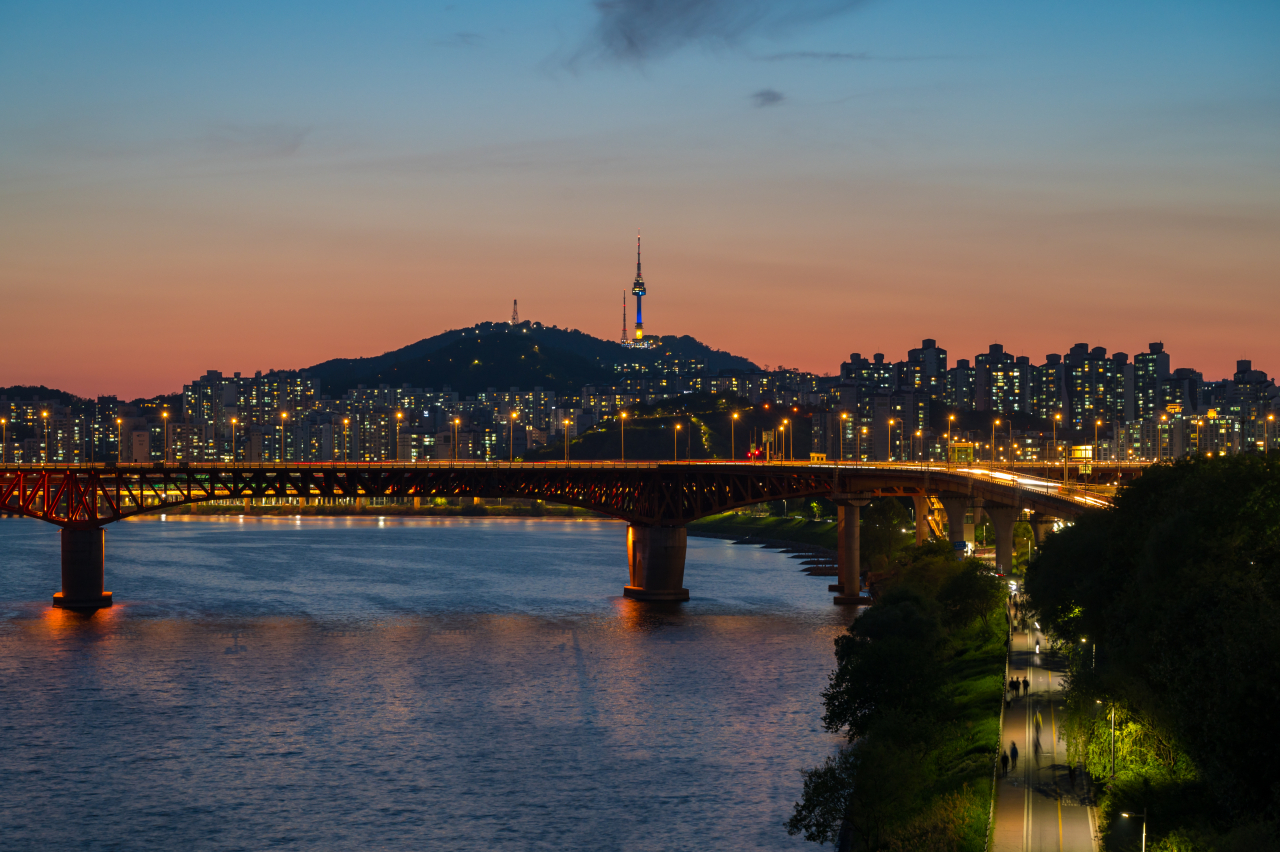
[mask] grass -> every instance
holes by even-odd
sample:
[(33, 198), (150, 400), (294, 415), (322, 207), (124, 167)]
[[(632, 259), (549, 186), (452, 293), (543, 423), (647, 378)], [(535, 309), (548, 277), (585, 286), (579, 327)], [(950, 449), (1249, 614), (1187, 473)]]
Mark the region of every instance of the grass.
[(705, 518), (691, 522), (688, 526), (689, 534), (710, 533), (718, 535), (731, 535), (744, 538), (750, 536), (809, 545), (835, 550), (837, 546), (836, 535), (836, 523), (832, 521), (815, 521), (786, 517), (760, 517), (744, 514), (726, 513)]

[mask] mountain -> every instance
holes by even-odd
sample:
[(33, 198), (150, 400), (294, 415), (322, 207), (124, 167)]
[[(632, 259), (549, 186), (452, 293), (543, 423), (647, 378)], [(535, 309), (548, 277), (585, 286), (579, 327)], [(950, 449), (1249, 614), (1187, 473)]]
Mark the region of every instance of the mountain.
[(514, 324), (485, 322), (471, 328), (451, 330), (379, 356), (325, 361), (306, 370), (320, 382), (322, 392), (337, 397), (360, 384), (372, 387), (382, 384), (440, 388), (446, 385), (463, 395), (473, 395), (492, 387), (504, 389), (514, 386), (526, 391), (538, 386), (561, 393), (577, 392), (584, 385), (610, 381), (615, 363), (653, 363), (665, 357), (695, 358), (705, 362), (709, 370), (735, 369), (757, 370), (756, 365), (746, 359), (709, 347), (689, 336), (660, 337), (661, 347), (645, 350), (629, 349), (616, 342), (603, 340), (574, 329), (562, 329), (529, 322)]

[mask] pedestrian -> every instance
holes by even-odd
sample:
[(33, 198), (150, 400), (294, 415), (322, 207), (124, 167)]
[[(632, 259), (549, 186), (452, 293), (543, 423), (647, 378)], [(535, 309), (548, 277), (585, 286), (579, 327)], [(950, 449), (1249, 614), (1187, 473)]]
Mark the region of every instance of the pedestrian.
[(1028, 679), (1024, 676), (1021, 681), (1023, 695), (1028, 694), (1030, 687), (1030, 683)]
[[(1009, 767), (1009, 756), (1007, 752), (1002, 752), (1000, 760), (1001, 768), (1001, 775), (1003, 776), (1007, 775)], [(1074, 774), (1074, 767), (1072, 771)]]
[(1011, 740), (1011, 744), (1009, 752), (1009, 756), (1011, 761), (1011, 768), (1016, 772), (1018, 757), (1018, 750), (1016, 745), (1016, 741)]
[(1010, 679), (1009, 684), (1009, 689), (1013, 691), (1016, 694), (1019, 688), (1019, 680), (1015, 677)]

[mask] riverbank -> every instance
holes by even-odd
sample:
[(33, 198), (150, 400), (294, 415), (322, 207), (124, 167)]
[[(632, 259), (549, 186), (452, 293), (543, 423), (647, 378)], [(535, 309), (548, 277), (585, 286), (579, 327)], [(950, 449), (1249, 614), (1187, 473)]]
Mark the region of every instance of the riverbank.
[(816, 521), (785, 517), (760, 517), (744, 514), (726, 513), (693, 521), (688, 526), (688, 535), (731, 539), (739, 541), (777, 546), (787, 544), (802, 545), (834, 554), (837, 547), (835, 521)]
[(1007, 645), (1003, 607), (1007, 587), (977, 560), (956, 561), (945, 542), (914, 548), (902, 556), (880, 599), (862, 613), (836, 641), (836, 670), (825, 693), (824, 728), (847, 735), (850, 744), (806, 775), (804, 794), (787, 827), (813, 841), (834, 843), (841, 851), (853, 848), (898, 850), (943, 849), (979, 852), (985, 848), (991, 812), (995, 761), (999, 754)]

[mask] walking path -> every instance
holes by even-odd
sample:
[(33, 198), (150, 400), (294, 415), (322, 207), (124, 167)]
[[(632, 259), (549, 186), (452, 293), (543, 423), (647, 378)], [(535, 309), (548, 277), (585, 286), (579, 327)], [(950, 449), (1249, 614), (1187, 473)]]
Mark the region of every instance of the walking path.
[(1011, 765), (1007, 773), (998, 779), (995, 820), (992, 835), (992, 852), (1096, 852), (1096, 845), (1088, 797), (1089, 781), (1082, 767), (1077, 769), (1073, 783), (1066, 758), (1066, 741), (1060, 725), (1062, 710), (1062, 671), (1053, 672), (1054, 660), (1051, 654), (1035, 652), (1036, 639), (1040, 637), (1043, 650), (1048, 646), (1028, 619), (1029, 632), (1015, 631), (1011, 636), (1009, 677), (1030, 681), (1030, 691), (1023, 697), (1022, 692), (1004, 712), (1002, 748), (1008, 754), (1011, 743), (1016, 743), (1018, 751), (1016, 768)]

